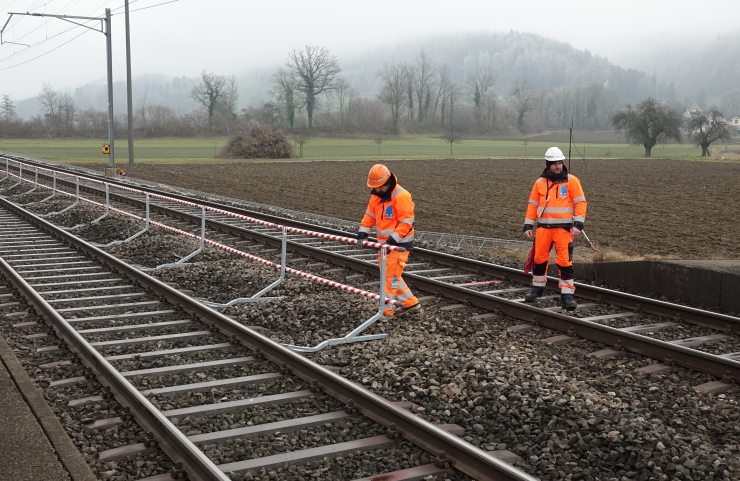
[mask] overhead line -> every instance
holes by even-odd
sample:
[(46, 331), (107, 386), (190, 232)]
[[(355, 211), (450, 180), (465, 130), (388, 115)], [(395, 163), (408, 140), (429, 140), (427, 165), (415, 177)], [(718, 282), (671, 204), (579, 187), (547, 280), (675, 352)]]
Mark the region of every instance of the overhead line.
[(90, 31), (86, 29), (78, 35), (74, 37), (66, 42), (40, 55), (31, 59), (25, 61), (21, 63), (14, 65), (8, 67), (0, 68), (0, 72), (1, 71), (13, 68), (30, 62), (34, 60), (44, 56), (58, 49), (76, 39)]
[[(140, 8), (139, 9), (131, 10), (128, 12), (130, 13), (138, 11), (156, 7), (179, 1), (180, 0), (172, 0), (158, 4)], [(124, 13), (125, 12), (120, 12), (114, 15), (119, 15)], [(129, 2), (132, 3), (134, 2)]]
[[(17, 38), (13, 37), (13, 41), (21, 40), (32, 33), (41, 28), (43, 28), (48, 20), (46, 22), (39, 25), (31, 30), (25, 34)], [(31, 46), (27, 49), (17, 53), (17, 54), (21, 54), (38, 45), (59, 35), (60, 34), (56, 34)], [(73, 0), (65, 6), (61, 8), (56, 14), (58, 15), (63, 13), (68, 10), (67, 6), (69, 6), (76, 1), (78, 2), (82, 0)], [(60, 32), (63, 33), (68, 31), (72, 28)], [(17, 21), (15, 25), (14, 23), (10, 28), (13, 28), (17, 23)], [(1, 51), (4, 46), (0, 46)], [(51, 3), (52, 0), (46, 4)], [(0, 59), (1, 62), (4, 59)], [(73, 29), (77, 27), (72, 27)], [(4, 58), (9, 58), (9, 56)], [(12, 55), (16, 55), (15, 53)], [(32, 7), (35, 8), (37, 7)], [(20, 21), (20, 16), (19, 19)]]
[[(24, 55), (28, 52), (50, 40), (69, 31), (79, 27), (79, 25), (76, 25), (48, 38), (30, 46), (29, 48), (2, 58), (0, 58), (0, 64), (15, 55)], [(20, 40), (27, 36), (45, 25), (42, 24), (17, 39)], [(79, 3), (82, 0), (73, 0), (69, 4), (61, 9), (57, 14), (60, 14), (68, 9), (66, 7), (75, 2)], [(89, 15), (90, 15), (101, 7), (96, 7)], [(116, 8), (116, 10), (125, 7), (121, 6)], [(97, 17), (102, 19), (102, 15)], [(91, 21), (86, 21), (84, 23), (88, 23)], [(132, 3), (138, 0), (133, 0), (134, 1), (129, 3)], [(3, 48), (0, 45), (0, 50)]]

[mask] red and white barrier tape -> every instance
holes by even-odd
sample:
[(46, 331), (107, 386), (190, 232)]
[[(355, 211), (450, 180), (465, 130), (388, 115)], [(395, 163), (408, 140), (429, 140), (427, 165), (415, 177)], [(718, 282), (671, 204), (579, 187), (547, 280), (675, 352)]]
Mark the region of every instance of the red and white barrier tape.
[[(376, 300), (380, 299), (381, 295), (357, 288), (301, 271), (286, 266), (285, 271), (332, 287)], [(247, 253), (205, 238), (204, 242), (213, 246), (263, 264), (280, 269), (281, 265), (273, 262)], [(200, 236), (154, 221), (150, 219), (149, 223), (158, 227), (198, 240), (200, 240)], [(131, 213), (109, 206), (110, 210), (142, 221), (146, 221), (146, 219)], [(80, 200), (105, 208), (105, 204), (100, 203), (80, 196)], [(398, 305), (402, 305), (399, 301), (393, 300), (386, 297), (385, 304)], [(59, 192), (69, 196), (75, 196), (75, 194), (59, 191)], [(43, 186), (48, 189), (52, 187)], [(269, 224), (263, 221), (258, 222)]]

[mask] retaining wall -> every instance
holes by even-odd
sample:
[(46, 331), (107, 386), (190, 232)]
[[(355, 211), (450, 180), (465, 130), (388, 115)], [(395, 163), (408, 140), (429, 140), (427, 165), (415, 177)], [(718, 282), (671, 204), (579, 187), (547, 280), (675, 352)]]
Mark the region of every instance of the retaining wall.
[[(725, 313), (740, 313), (740, 274), (672, 261), (635, 261), (631, 262), (580, 263), (574, 264), (577, 282), (598, 282), (630, 292), (646, 295), (664, 296), (669, 299), (679, 302), (685, 302), (699, 306), (718, 309)], [(550, 275), (557, 276), (557, 270), (551, 270)]]

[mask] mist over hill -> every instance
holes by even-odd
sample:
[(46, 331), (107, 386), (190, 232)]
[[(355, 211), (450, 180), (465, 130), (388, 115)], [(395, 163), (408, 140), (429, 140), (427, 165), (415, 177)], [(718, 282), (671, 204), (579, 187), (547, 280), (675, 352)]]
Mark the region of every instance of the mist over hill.
[[(503, 32), (436, 36), (377, 48), (349, 57), (338, 58), (343, 77), (365, 97), (374, 97), (380, 90), (379, 70), (384, 63), (412, 62), (423, 50), (436, 68), (447, 66), (455, 82), (462, 85), (467, 72), (477, 66), (490, 66), (498, 73), (494, 89), (501, 99), (508, 99), (513, 83), (519, 79), (526, 79), (535, 91), (545, 91), (565, 87), (574, 87), (598, 84), (613, 92), (622, 102), (634, 103), (652, 95), (664, 101), (695, 102), (702, 88), (707, 97), (719, 97), (723, 92), (740, 86), (740, 34), (718, 38), (710, 44), (697, 46), (691, 51), (681, 50), (652, 56), (643, 52), (640, 64), (646, 66), (647, 72), (632, 68), (623, 68), (596, 54), (532, 33), (511, 31)], [(179, 115), (197, 108), (198, 104), (190, 98), (190, 92), (200, 79), (193, 77), (174, 77), (163, 73), (136, 75), (133, 80), (134, 109), (139, 102), (170, 107)], [(285, 60), (276, 58), (274, 68), (236, 72), (240, 94), (238, 108), (260, 105), (270, 99), (270, 77)], [(102, 78), (68, 92), (79, 109), (93, 108), (104, 112), (107, 108), (106, 81)], [(41, 114), (40, 103), (34, 98), (15, 100), (18, 115), (25, 118)], [(126, 111), (126, 82), (114, 82), (114, 109), (117, 115)], [(235, 72), (214, 72), (220, 75), (231, 75)]]

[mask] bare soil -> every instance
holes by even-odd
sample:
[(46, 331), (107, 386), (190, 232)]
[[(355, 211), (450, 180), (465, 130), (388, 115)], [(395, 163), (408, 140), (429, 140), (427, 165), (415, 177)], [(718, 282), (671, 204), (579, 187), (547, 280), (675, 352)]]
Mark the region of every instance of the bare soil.
[[(700, 162), (653, 159), (629, 160), (579, 160), (572, 160), (572, 173), (581, 179), (588, 203), (585, 231), (599, 245), (629, 256), (681, 259), (740, 259), (740, 242), (736, 236), (740, 212), (740, 163)], [(530, 190), (544, 167), (544, 161), (520, 159), (498, 160), (406, 160), (385, 162), (397, 176), (401, 185), (411, 192), (416, 208), (416, 229), (510, 239), (524, 239), (522, 229)], [(125, 166), (128, 176), (276, 206), (357, 221), (362, 218), (370, 194), (364, 180), (374, 161), (316, 161), (318, 162), (199, 164), (175, 165), (170, 164)], [(586, 247), (582, 236), (577, 243)]]

